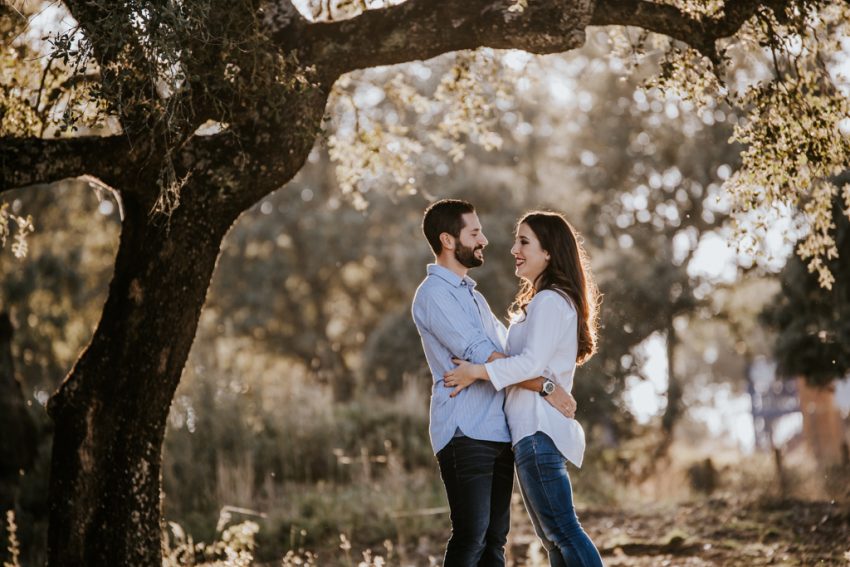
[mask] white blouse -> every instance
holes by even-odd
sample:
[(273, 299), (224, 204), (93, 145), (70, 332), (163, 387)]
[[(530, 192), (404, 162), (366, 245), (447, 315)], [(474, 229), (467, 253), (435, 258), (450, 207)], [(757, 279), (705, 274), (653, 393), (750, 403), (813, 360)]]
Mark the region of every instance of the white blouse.
[[(495, 360), (485, 364), (491, 383), (498, 390), (537, 376), (543, 376), (552, 380), (568, 392), (572, 390), (578, 347), (577, 313), (572, 303), (559, 293), (551, 290), (543, 290), (535, 295), (527, 307), (527, 315), (511, 324), (508, 333), (506, 351), (508, 358)], [(576, 466), (581, 467), (585, 448), (585, 436), (582, 426), (575, 420), (564, 416), (535, 391), (512, 387), (506, 393), (505, 410), (514, 446), (524, 438), (537, 432), (543, 432), (552, 438), (561, 454)]]

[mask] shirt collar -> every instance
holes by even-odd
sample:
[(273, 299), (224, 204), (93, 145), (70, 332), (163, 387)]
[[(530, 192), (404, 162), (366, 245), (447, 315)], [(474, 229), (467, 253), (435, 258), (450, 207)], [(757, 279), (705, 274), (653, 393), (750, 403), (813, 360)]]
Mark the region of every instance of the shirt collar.
[(433, 275), (443, 279), (455, 287), (459, 287), (464, 284), (472, 289), (478, 284), (471, 278), (468, 275), (462, 278), (452, 271), (442, 266), (433, 263), (427, 265), (427, 271), (428, 275)]

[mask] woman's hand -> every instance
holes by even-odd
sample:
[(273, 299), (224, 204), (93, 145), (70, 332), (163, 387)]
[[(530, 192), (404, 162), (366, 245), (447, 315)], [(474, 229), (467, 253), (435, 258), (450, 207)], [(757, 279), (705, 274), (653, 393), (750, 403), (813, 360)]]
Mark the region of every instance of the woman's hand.
[(466, 361), (455, 358), (451, 361), (459, 366), (454, 369), (449, 371), (444, 374), (444, 386), (454, 388), (450, 395), (452, 398), (458, 395), (460, 392), (479, 379), (486, 379), (487, 375), (483, 365), (472, 364)]

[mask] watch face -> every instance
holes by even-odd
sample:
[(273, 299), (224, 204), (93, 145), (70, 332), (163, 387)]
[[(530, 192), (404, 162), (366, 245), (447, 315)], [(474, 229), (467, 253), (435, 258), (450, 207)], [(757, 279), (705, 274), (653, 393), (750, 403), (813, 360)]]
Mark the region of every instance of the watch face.
[(555, 387), (555, 386), (554, 382), (549, 381), (545, 381), (543, 385), (543, 390), (546, 394), (550, 394), (554, 391)]

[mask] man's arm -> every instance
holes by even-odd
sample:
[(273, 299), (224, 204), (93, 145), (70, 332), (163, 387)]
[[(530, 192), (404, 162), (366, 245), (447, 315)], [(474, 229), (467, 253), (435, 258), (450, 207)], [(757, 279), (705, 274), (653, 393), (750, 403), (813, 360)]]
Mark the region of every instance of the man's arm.
[(475, 325), (466, 314), (455, 296), (448, 290), (440, 288), (431, 288), (424, 297), (416, 298), (413, 309), (415, 322), (425, 328), (456, 357), (477, 364), (483, 364), (495, 353), (500, 353), (500, 348), (486, 334), (481, 325)]

